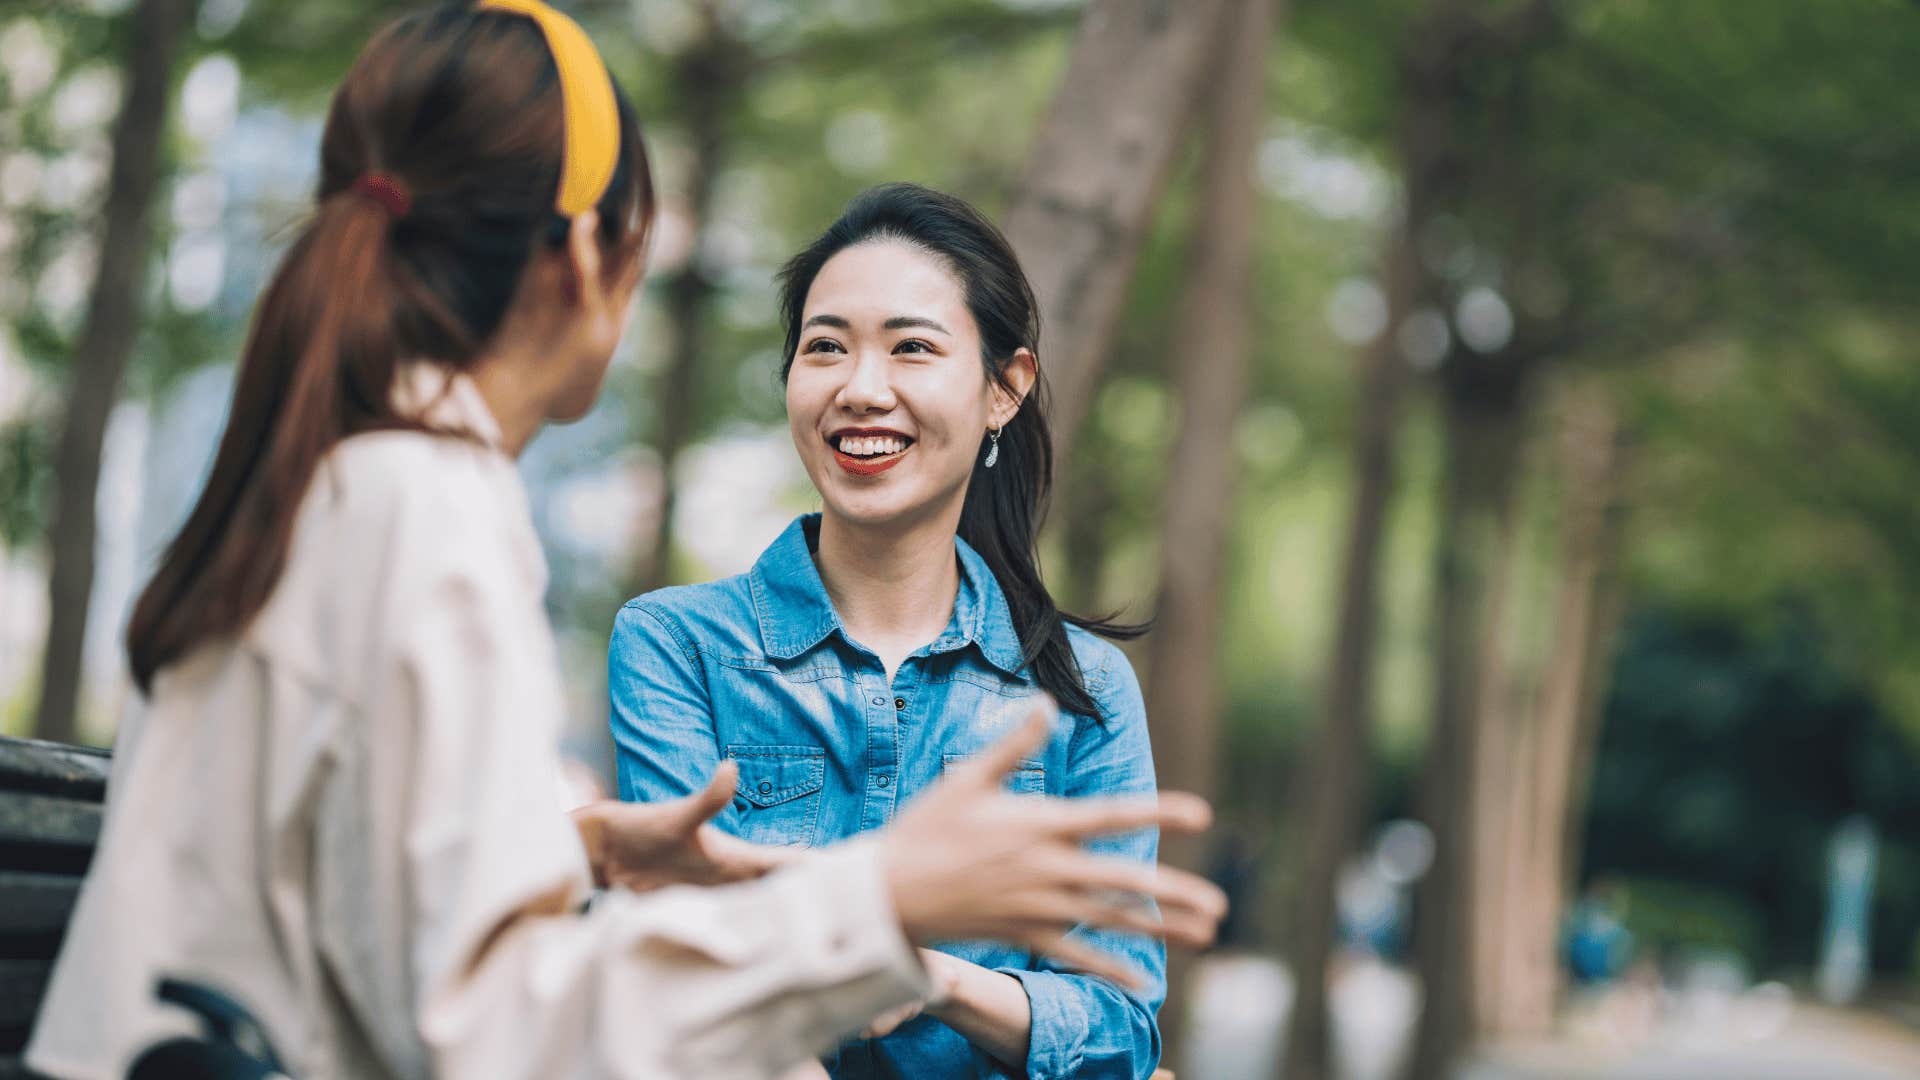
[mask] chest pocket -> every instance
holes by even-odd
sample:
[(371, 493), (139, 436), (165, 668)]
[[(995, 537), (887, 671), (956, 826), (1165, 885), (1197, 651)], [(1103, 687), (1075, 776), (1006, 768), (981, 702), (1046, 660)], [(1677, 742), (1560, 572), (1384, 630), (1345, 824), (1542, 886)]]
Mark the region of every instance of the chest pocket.
[[(1007, 776), (1005, 786), (1008, 791), (1018, 794), (1044, 795), (1046, 791), (1046, 775), (1044, 762), (1036, 759), (1031, 759), (1019, 763)], [(944, 754), (943, 759), (943, 772), (975, 756), (970, 754)]]
[(739, 776), (734, 805), (739, 814), (739, 837), (751, 842), (779, 846), (811, 847), (814, 843), (822, 799), (825, 765), (824, 751), (816, 747), (789, 745), (728, 745), (725, 755), (738, 764)]

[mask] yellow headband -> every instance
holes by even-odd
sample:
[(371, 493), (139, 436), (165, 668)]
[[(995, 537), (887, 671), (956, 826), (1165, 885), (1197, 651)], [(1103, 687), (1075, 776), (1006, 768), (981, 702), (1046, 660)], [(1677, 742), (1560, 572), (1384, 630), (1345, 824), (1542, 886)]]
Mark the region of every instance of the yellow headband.
[(597, 50), (575, 20), (537, 0), (480, 0), (479, 7), (509, 11), (530, 17), (543, 33), (557, 68), (562, 97), (565, 138), (560, 185), (556, 201), (556, 210), (569, 218), (595, 206), (613, 179), (620, 142), (618, 113), (612, 81)]

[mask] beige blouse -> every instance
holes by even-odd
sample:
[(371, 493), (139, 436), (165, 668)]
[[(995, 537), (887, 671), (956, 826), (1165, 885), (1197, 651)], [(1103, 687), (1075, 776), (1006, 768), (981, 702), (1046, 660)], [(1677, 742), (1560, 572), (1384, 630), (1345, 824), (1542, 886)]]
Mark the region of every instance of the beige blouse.
[(160, 974), (194, 978), (231, 992), (257, 1014), (298, 1077), (770, 1077), (928, 989), (925, 974), (899, 929), (871, 840), (848, 843), (745, 886), (604, 895), (575, 915), (591, 884), (576, 829), (558, 808), (556, 735), (564, 703), (555, 649), (542, 603), (546, 571), (514, 462), (497, 450), (498, 430), (472, 383), (422, 367), (408, 375), (404, 396), (438, 424), (473, 432), (476, 442), (404, 432), (354, 436), (331, 453), (302, 505), (287, 567), (271, 600), (240, 639), (206, 646), (160, 674), (148, 713), (121, 730), (102, 840), (28, 1051), (29, 1065), (55, 1076), (118, 1078), (144, 1045), (193, 1026), (183, 1014), (152, 1001)]

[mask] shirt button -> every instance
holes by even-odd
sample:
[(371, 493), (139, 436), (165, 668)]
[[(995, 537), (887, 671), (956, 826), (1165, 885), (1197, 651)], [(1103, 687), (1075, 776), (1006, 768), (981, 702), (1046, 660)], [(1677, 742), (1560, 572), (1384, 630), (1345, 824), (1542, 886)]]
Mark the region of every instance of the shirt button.
[(883, 774), (876, 777), (876, 783), (883, 788), (890, 786), (891, 779), (889, 775)]
[(896, 710), (904, 710), (907, 704), (905, 697), (896, 697), (893, 703)]
[(770, 793), (772, 789), (772, 785), (770, 782), (764, 781), (758, 785), (759, 792), (764, 795)]

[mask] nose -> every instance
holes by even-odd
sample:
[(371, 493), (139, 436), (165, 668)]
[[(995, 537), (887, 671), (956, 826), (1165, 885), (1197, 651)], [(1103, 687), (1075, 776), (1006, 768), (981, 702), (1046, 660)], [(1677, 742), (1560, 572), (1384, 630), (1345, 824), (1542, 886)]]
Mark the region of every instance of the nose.
[(883, 413), (896, 408), (897, 400), (891, 387), (889, 357), (883, 352), (877, 353), (872, 350), (861, 350), (847, 367), (847, 378), (836, 395), (834, 404), (844, 410), (855, 413)]

